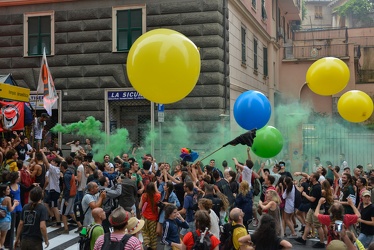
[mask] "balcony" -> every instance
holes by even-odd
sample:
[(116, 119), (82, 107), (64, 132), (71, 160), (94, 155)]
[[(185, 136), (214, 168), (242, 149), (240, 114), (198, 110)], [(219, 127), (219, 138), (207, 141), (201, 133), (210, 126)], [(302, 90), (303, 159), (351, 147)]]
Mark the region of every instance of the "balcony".
[(283, 13), (287, 13), (287, 18), (289, 18), (291, 20), (301, 20), (301, 0), (282, 0), (278, 2), (279, 7)]
[(335, 44), (331, 45), (323, 45), (297, 46), (293, 45), (293, 46), (284, 47), (284, 51), (283, 60), (287, 61), (288, 60), (292, 61), (297, 60), (316, 60), (325, 57), (331, 57), (329, 56), (340, 58), (347, 58), (349, 55), (348, 44)]
[(337, 28), (327, 27), (325, 28), (306, 29), (302, 30), (295, 30), (293, 34), (293, 41), (308, 41), (315, 40), (336, 39), (340, 39), (342, 42), (348, 39), (348, 32), (346, 28)]

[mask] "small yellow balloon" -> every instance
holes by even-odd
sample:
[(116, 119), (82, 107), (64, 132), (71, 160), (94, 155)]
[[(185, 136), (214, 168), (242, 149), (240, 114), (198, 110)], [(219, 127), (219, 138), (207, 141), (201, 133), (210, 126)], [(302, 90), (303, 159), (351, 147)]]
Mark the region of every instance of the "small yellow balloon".
[(311, 90), (317, 94), (325, 96), (333, 95), (338, 93), (344, 89), (348, 83), (350, 78), (350, 74), (348, 66), (341, 60), (337, 58), (331, 57), (325, 57), (314, 62), (309, 68), (306, 75), (306, 82)]
[(193, 42), (181, 33), (168, 29), (155, 29), (144, 34), (137, 39), (130, 49), (127, 60), (127, 73), (132, 86), (143, 96), (147, 99), (156, 103), (167, 104), (179, 101), (188, 95), (193, 89), (197, 82), (199, 77), (201, 64), (199, 51)]
[(372, 115), (373, 111), (373, 102), (370, 96), (364, 92), (357, 90), (352, 90), (345, 93), (339, 98), (338, 103), (338, 112), (345, 120), (356, 123), (365, 121)]

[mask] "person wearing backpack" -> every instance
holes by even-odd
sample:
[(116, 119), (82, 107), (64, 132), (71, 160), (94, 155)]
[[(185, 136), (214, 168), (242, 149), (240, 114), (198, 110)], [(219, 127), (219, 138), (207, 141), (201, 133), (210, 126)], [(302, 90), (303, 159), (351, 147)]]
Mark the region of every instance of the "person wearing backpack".
[(131, 214), (123, 209), (121, 206), (113, 210), (109, 217), (109, 221), (113, 228), (113, 233), (107, 233), (98, 237), (96, 241), (94, 246), (94, 250), (109, 250), (107, 249), (114, 250), (142, 250), (142, 244), (139, 239), (134, 236), (130, 234), (126, 234), (126, 227), (131, 216)]
[(252, 219), (252, 214), (253, 196), (248, 183), (247, 181), (243, 180), (240, 184), (239, 188), (239, 192), (236, 198), (235, 203), (238, 208), (242, 209), (243, 213), (244, 212), (243, 224), (248, 230), (248, 227)]
[[(109, 183), (108, 179), (103, 176), (99, 178), (99, 189), (101, 190), (105, 190), (106, 194), (106, 198), (103, 201), (102, 207), (106, 213), (106, 217), (108, 218), (113, 209), (116, 207), (117, 203), (118, 203), (116, 199), (120, 196), (122, 191), (121, 180), (120, 176), (118, 176), (117, 180), (115, 185), (111, 188), (108, 187)], [(109, 219), (105, 219), (102, 224), (105, 232), (109, 232), (110, 224), (108, 220)]]
[(151, 181), (152, 183), (155, 176), (155, 174), (150, 170), (152, 166), (152, 162), (147, 160), (143, 162), (143, 168), (138, 171), (139, 174), (141, 175), (144, 188), (146, 188)]
[(92, 210), (92, 215), (94, 219), (94, 222), (91, 226), (90, 232), (86, 232), (91, 235), (90, 242), (90, 250), (93, 250), (96, 241), (99, 237), (100, 236), (104, 234), (104, 230), (102, 226), (102, 222), (106, 219), (106, 215), (105, 211), (101, 208), (96, 208)]
[[(84, 212), (83, 216), (84, 218), (83, 222), (83, 226), (87, 226), (91, 224), (94, 220), (92, 214), (92, 210), (95, 208), (101, 207), (103, 203), (103, 201), (106, 197), (106, 191), (104, 190), (99, 191), (99, 185), (95, 182), (91, 182), (87, 184), (87, 192), (84, 196), (81, 202), (82, 204), (82, 209)], [(81, 227), (78, 227), (78, 231), (80, 231)]]
[(67, 220), (67, 215), (70, 215), (73, 220), (77, 223), (78, 228), (82, 228), (82, 224), (78, 221), (76, 219), (73, 208), (74, 208), (74, 202), (77, 188), (74, 175), (71, 169), (72, 168), (68, 168), (68, 164), (66, 161), (62, 161), (60, 165), (60, 170), (63, 174), (63, 198), (61, 204), (61, 210), (62, 219), (64, 226), (64, 230), (61, 234), (69, 234), (69, 232)]
[(18, 153), (17, 152), (15, 149), (11, 149), (7, 151), (5, 155), (5, 161), (3, 165), (3, 168), (10, 172), (20, 171), (19, 170), (17, 166)]
[[(220, 240), (212, 234), (208, 230), (211, 226), (210, 217), (207, 211), (198, 210), (195, 214), (195, 224), (197, 229), (191, 232), (189, 232), (184, 236), (181, 249), (184, 250), (219, 250)], [(202, 237), (202, 233), (205, 233), (201, 242)]]

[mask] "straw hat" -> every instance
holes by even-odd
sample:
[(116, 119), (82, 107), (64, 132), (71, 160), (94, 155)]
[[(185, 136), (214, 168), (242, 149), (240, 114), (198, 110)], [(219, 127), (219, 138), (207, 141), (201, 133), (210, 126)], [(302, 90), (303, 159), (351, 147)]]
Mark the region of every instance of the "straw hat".
[(133, 234), (134, 235), (142, 229), (144, 225), (145, 221), (141, 219), (142, 220), (139, 220), (135, 217), (131, 217), (128, 221), (128, 223), (126, 227), (129, 234)]
[(326, 250), (346, 250), (347, 248), (346, 244), (343, 242), (339, 240), (333, 240), (327, 245)]

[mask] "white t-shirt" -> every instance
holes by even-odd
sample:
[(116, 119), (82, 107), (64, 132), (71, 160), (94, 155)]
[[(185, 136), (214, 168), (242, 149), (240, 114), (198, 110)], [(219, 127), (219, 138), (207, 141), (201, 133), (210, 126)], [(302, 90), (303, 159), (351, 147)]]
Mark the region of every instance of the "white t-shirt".
[(59, 193), (60, 193), (59, 179), (60, 177), (60, 168), (52, 165), (50, 163), (49, 174), (49, 190), (54, 190)]
[(76, 153), (78, 151), (84, 149), (82, 147), (78, 145), (77, 147), (75, 144), (70, 144), (71, 150), (72, 153)]
[(252, 171), (253, 170), (249, 169), (245, 164), (242, 172), (242, 180), (244, 180), (248, 182), (250, 188), (252, 186), (251, 183)]
[(46, 122), (45, 121), (41, 122), (40, 123), (39, 118), (35, 118), (34, 123), (34, 138), (38, 140), (41, 140), (42, 139), (42, 135), (43, 129), (46, 124)]
[(288, 214), (294, 213), (295, 207), (294, 209), (295, 192), (295, 187), (294, 184), (291, 191), (288, 195), (286, 189), (282, 195), (282, 198), (285, 199), (285, 206), (284, 211)]
[(77, 172), (81, 172), (81, 181), (79, 182), (78, 191), (84, 191), (87, 184), (87, 178), (85, 174), (84, 166), (82, 164), (78, 166), (77, 171)]
[(220, 235), (219, 224), (219, 219), (215, 212), (211, 209), (210, 210), (210, 214), (209, 212), (211, 222), (211, 226), (209, 230), (211, 233), (219, 239)]

